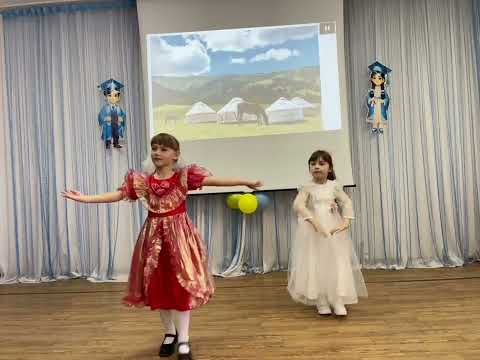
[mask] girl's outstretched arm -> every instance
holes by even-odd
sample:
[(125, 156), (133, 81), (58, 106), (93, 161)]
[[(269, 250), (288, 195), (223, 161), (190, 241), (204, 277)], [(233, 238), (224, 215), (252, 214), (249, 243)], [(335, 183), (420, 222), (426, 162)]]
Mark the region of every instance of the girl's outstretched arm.
[(261, 181), (257, 180), (251, 181), (253, 180), (248, 180), (239, 178), (221, 177), (209, 176), (211, 177), (206, 177), (203, 181), (202, 185), (205, 186), (246, 186), (254, 190), (264, 185)]
[(75, 190), (67, 190), (69, 191), (64, 191), (60, 194), (65, 198), (84, 203), (108, 203), (117, 202), (121, 200), (125, 197), (124, 193), (122, 191), (118, 191), (112, 192), (93, 195), (86, 195), (79, 192)]

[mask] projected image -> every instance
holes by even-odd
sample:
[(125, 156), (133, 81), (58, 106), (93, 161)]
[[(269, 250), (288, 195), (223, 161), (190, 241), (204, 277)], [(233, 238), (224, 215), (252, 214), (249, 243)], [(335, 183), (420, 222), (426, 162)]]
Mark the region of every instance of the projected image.
[(335, 22), (317, 24), (220, 30), (190, 33), (170, 34), (151, 34), (147, 36), (150, 96), (150, 127), (152, 134), (168, 130), (182, 140), (195, 140), (298, 133), (341, 129), (340, 97)]

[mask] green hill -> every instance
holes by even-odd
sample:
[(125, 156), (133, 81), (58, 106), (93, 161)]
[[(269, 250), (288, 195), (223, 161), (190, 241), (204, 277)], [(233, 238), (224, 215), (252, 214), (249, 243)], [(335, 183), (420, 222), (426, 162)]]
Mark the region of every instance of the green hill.
[(163, 105), (190, 105), (199, 101), (209, 104), (224, 104), (234, 97), (240, 97), (247, 101), (267, 104), (272, 103), (280, 97), (290, 98), (299, 96), (310, 102), (315, 103), (321, 103), (319, 71), (319, 67), (307, 67), (300, 69), (266, 74), (244, 75), (235, 75), (216, 77), (203, 76), (185, 77), (154, 77), (152, 87), (154, 108)]

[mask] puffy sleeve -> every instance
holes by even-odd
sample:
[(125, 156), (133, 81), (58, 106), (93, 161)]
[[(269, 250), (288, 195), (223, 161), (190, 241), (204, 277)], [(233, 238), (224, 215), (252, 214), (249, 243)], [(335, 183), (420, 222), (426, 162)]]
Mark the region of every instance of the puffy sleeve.
[(143, 173), (129, 170), (125, 176), (124, 183), (117, 189), (122, 192), (124, 196), (124, 199), (133, 201), (139, 199), (140, 197), (147, 198), (148, 194), (148, 190), (147, 175)]
[(304, 220), (311, 218), (313, 218), (313, 215), (309, 209), (308, 210), (307, 204), (310, 196), (308, 190), (306, 186), (300, 186), (298, 189), (298, 193), (293, 203), (293, 208), (296, 213), (297, 213), (298, 217), (300, 217)]
[(187, 166), (187, 182), (188, 190), (195, 190), (201, 188), (204, 180), (206, 178), (212, 176), (212, 174), (206, 169), (195, 164), (192, 164)]
[(354, 214), (352, 201), (351, 200), (348, 196), (343, 190), (342, 186), (336, 182), (334, 184), (334, 193), (335, 199), (340, 208), (341, 208), (342, 216), (347, 219), (354, 219)]

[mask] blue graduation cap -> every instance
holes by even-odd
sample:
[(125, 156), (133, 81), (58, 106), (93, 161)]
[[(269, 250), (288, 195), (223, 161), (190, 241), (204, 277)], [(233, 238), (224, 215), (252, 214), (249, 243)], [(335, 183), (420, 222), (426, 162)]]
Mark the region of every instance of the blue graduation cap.
[(124, 86), (123, 84), (119, 82), (112, 78), (109, 78), (111, 79), (105, 81), (99, 85), (98, 84), (98, 88), (99, 88), (105, 92), (120, 91)]
[(381, 63), (377, 61), (375, 61), (375, 62), (368, 66), (369, 70), (372, 72), (377, 72), (381, 73), (385, 75), (388, 75), (392, 70), (387, 67)]

